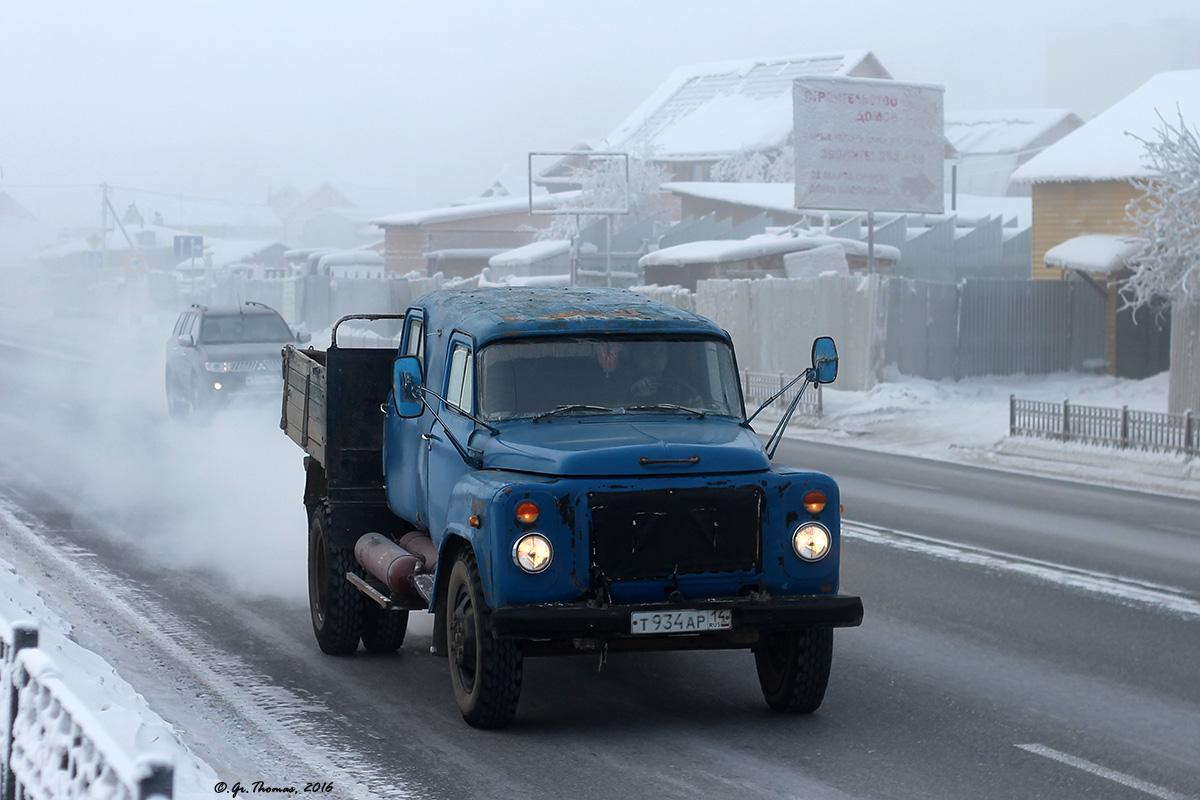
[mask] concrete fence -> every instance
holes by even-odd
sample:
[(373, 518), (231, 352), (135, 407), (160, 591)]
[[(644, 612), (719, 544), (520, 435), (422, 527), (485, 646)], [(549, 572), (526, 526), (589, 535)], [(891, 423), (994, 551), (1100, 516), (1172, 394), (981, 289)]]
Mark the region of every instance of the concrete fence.
[(95, 711), (70, 687), (49, 655), (38, 650), (38, 626), (31, 621), (0, 622), (0, 706), (5, 720), (0, 732), (0, 800), (170, 800), (173, 796), (174, 768), (172, 760), (162, 754), (129, 752), (95, 718)]
[[(640, 286), (636, 291), (713, 319), (730, 333), (736, 345), (740, 368), (752, 372), (797, 374), (810, 365), (811, 340), (822, 335), (834, 336), (842, 356), (838, 388), (867, 391), (878, 381), (886, 365), (893, 365), (900, 374), (935, 379), (1014, 374), (1039, 374), (1067, 370), (1085, 370), (1105, 362), (1106, 309), (1104, 297), (1078, 281), (965, 280), (955, 285), (880, 276), (828, 274), (811, 278), (751, 280), (701, 280), (695, 293), (676, 286)], [(344, 315), (358, 313), (402, 313), (418, 296), (453, 282), (415, 275), (378, 279), (352, 279), (317, 276), (268, 280), (226, 275), (194, 289), (195, 302), (220, 303), (255, 300), (278, 308), (288, 322), (319, 332)], [(1195, 373), (1200, 376), (1200, 344), (1189, 345)], [(1190, 319), (1184, 312), (1172, 317), (1177, 332)], [(398, 333), (398, 323), (379, 331), (386, 337)], [(1186, 337), (1176, 332), (1172, 340), (1187, 342)]]

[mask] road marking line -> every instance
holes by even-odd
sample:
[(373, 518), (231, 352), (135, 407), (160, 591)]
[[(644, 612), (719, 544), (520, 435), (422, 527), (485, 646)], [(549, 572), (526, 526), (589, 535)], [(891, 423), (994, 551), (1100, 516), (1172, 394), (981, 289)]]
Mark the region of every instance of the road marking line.
[(842, 532), (844, 537), (892, 547), (933, 557), (996, 570), (1010, 572), (1068, 588), (1118, 599), (1128, 604), (1138, 604), (1166, 610), (1185, 617), (1200, 617), (1200, 599), (1183, 589), (1001, 552), (981, 547), (952, 542), (922, 535), (855, 522), (843, 521)]
[(942, 487), (889, 478), (881, 478), (880, 481), (882, 482), (909, 488), (914, 488), (926, 491), (938, 492), (939, 493), (943, 492)]
[(1075, 756), (1070, 755), (1039, 744), (1016, 744), (1015, 747), (1120, 784), (1163, 800), (1189, 800), (1186, 796)]
[(1197, 531), (1166, 525), (1150, 523), (1150, 527), (1154, 529), (1172, 533), (1176, 533), (1188, 535), (1195, 535)]

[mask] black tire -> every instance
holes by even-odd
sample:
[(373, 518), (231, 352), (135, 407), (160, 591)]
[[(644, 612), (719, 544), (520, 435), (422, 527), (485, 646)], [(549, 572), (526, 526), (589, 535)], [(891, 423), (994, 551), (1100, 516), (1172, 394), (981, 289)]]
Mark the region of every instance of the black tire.
[(169, 416), (174, 419), (181, 420), (186, 418), (190, 409), (190, 403), (181, 397), (176, 381), (168, 374), (165, 381), (168, 411)]
[(510, 723), (515, 715), (519, 699), (523, 668), (521, 653), (513, 641), (495, 637), (491, 629), (488, 609), (483, 599), (477, 564), (471, 549), (467, 546), (460, 553), (451, 571), (447, 588), (445, 620), (451, 680), (457, 702), (464, 720), (473, 727), (484, 729), (500, 728)]
[(315, 637), (322, 651), (332, 655), (348, 655), (356, 651), (362, 631), (367, 598), (344, 577), (348, 572), (356, 571), (357, 564), (351, 548), (334, 548), (328, 538), (330, 523), (327, 503), (321, 500), (313, 509), (310, 521), (308, 562), (310, 610)]
[(365, 605), (361, 635), (362, 644), (367, 651), (373, 653), (392, 653), (401, 647), (405, 638), (409, 614), (408, 610), (385, 610), (376, 603), (368, 599)]
[(804, 630), (779, 632), (766, 635), (762, 643), (754, 649), (757, 671), (764, 698), (771, 709), (780, 713), (803, 714), (812, 713), (820, 707), (827, 688), (832, 659), (833, 633), (832, 628), (812, 628)]

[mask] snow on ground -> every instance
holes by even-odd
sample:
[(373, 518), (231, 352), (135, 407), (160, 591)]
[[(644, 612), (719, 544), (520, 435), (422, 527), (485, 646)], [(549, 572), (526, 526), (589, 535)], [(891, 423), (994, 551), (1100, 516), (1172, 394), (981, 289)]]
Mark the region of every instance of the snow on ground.
[[(58, 676), (94, 718), (94, 724), (85, 719), (79, 723), (86, 733), (95, 736), (92, 724), (103, 726), (108, 744), (119, 746), (128, 757), (155, 754), (173, 761), (175, 774), (174, 797), (195, 798), (211, 795), (207, 790), (216, 783), (216, 773), (187, 748), (174, 728), (149, 707), (142, 696), (99, 655), (84, 649), (72, 639), (70, 625), (45, 605), (36, 586), (16, 572), (10, 563), (0, 557), (0, 624), (7, 626), (24, 621), (36, 621), (38, 628), (38, 650), (49, 657)], [(4, 503), (0, 502), (0, 527), (6, 538), (37, 536)], [(40, 767), (44, 776), (54, 775), (59, 768), (57, 751), (51, 748), (42, 755), (55, 760)], [(97, 797), (106, 796), (100, 787), (93, 787)]]
[(838, 391), (836, 383), (824, 388), (824, 417), (792, 422), (790, 434), (797, 438), (1021, 472), (1059, 476), (1092, 483), (1200, 498), (1200, 459), (1174, 454), (1114, 448), (1009, 435), (1009, 395), (1022, 399), (1118, 408), (1166, 413), (1169, 379), (1168, 372), (1142, 380), (1121, 379), (1106, 375), (1057, 373), (1049, 375), (989, 377), (936, 381), (890, 375), (868, 392)]

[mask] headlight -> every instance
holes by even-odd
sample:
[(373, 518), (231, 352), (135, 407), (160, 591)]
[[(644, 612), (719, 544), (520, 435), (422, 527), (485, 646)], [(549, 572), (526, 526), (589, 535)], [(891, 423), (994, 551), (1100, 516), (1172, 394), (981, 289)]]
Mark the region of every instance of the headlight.
[(553, 553), (551, 544), (547, 538), (539, 533), (530, 533), (521, 537), (514, 545), (512, 555), (514, 562), (523, 570), (531, 574), (537, 574), (546, 570), (552, 561)]
[(230, 371), (230, 366), (229, 362), (205, 362), (205, 369), (210, 372), (226, 372)]
[(805, 522), (794, 531), (792, 539), (793, 548), (797, 556), (806, 561), (813, 562), (820, 560), (828, 554), (831, 546), (831, 537), (829, 531), (821, 524), (814, 522)]

